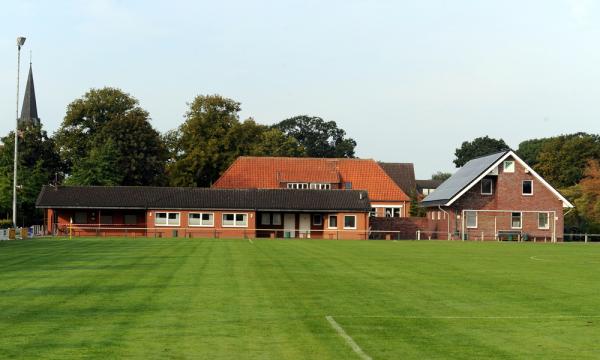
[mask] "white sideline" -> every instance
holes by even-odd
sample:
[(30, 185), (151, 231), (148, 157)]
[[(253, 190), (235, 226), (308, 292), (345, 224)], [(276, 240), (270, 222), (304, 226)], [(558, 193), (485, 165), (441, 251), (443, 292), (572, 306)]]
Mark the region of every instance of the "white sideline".
[(431, 319), (446, 319), (450, 320), (455, 319), (484, 319), (539, 319), (543, 320), (560, 319), (569, 319), (592, 318), (600, 318), (600, 315), (527, 315), (505, 316), (416, 316), (406, 315), (408, 316), (370, 315), (352, 316), (336, 315), (337, 317), (346, 318), (374, 318), (397, 319), (424, 319), (422, 320)]
[(253, 243), (252, 239), (248, 238), (248, 240), (252, 245)]
[(344, 330), (333, 318), (332, 316), (326, 316), (327, 320), (336, 331), (346, 342), (359, 357), (364, 360), (373, 360), (370, 356), (363, 352), (363, 351), (358, 345)]
[(531, 256), (530, 259), (540, 261), (547, 261), (549, 260), (537, 258), (536, 256)]

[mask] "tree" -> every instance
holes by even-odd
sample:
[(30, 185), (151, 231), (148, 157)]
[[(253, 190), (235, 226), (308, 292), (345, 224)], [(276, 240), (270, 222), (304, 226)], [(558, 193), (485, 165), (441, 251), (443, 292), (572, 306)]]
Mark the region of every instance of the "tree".
[[(118, 89), (107, 87), (100, 89), (92, 89), (81, 98), (74, 101), (68, 106), (67, 113), (56, 135), (56, 142), (62, 157), (75, 178), (68, 181), (76, 185), (80, 180), (85, 183), (113, 183), (115, 179), (120, 178), (118, 185), (161, 185), (165, 183), (164, 169), (168, 156), (168, 152), (159, 133), (150, 125), (148, 112), (140, 107), (136, 99)], [(92, 164), (102, 169), (106, 169), (113, 165), (113, 171), (119, 174), (118, 176), (89, 168)], [(109, 160), (105, 155), (108, 150), (114, 158)], [(107, 149), (105, 144), (112, 141), (111, 149)], [(108, 163), (99, 164), (102, 159)], [(103, 179), (97, 178), (97, 176), (107, 176)]]
[(589, 160), (584, 173), (585, 176), (580, 183), (562, 190), (562, 193), (576, 206), (565, 218), (565, 226), (569, 231), (582, 232), (591, 232), (595, 233), (600, 232), (600, 163), (596, 160)]
[(312, 157), (329, 158), (354, 158), (356, 143), (354, 139), (346, 137), (346, 132), (337, 126), (336, 122), (332, 121), (324, 121), (322, 118), (303, 115), (284, 120), (272, 126), (283, 133), (296, 139), (304, 148), (306, 152), (306, 156)]
[[(18, 225), (25, 224), (42, 223), (42, 213), (35, 208), (35, 202), (42, 186), (48, 184), (54, 183), (56, 179), (62, 179), (63, 165), (55, 148), (54, 142), (40, 126), (29, 126), (19, 130), (18, 183), (19, 187), (17, 196), (18, 204)], [(0, 145), (0, 217), (10, 217), (12, 213), (14, 141), (14, 131), (1, 139), (3, 145)]]
[(451, 173), (447, 172), (437, 171), (436, 173), (432, 174), (431, 179), (434, 180), (439, 180), (444, 181), (451, 177), (452, 175)]
[(257, 123), (251, 118), (240, 123), (239, 119), (240, 103), (218, 95), (202, 95), (195, 98), (186, 114), (186, 120), (177, 131), (170, 132), (163, 137), (167, 143), (171, 160), (168, 166), (169, 182), (174, 186), (210, 186), (229, 166), (237, 157), (245, 155), (260, 156), (300, 156), (304, 154), (303, 148), (295, 139), (284, 134), (280, 131)]
[(555, 187), (563, 188), (575, 185), (583, 178), (586, 166), (589, 160), (600, 160), (600, 136), (583, 133), (576, 133), (578, 134), (564, 135), (551, 138), (545, 140), (539, 151), (537, 162), (534, 169), (551, 184)]
[(536, 139), (526, 140), (520, 143), (517, 151), (516, 152), (519, 157), (525, 161), (529, 166), (533, 167), (537, 166), (539, 154), (544, 144), (550, 140), (550, 138), (542, 138), (540, 139)]
[(453, 161), (456, 167), (461, 167), (471, 160), (478, 157), (510, 149), (508, 145), (501, 139), (496, 139), (486, 136), (476, 138), (470, 142), (466, 141), (462, 143), (461, 147), (456, 149), (455, 153), (456, 159)]
[(71, 176), (64, 181), (68, 185), (101, 186), (114, 186), (123, 183), (124, 174), (119, 171), (114, 170), (120, 168), (118, 163), (119, 153), (117, 147), (112, 139), (108, 139), (105, 143), (100, 146), (93, 147), (88, 156), (81, 161), (77, 162), (73, 169)]

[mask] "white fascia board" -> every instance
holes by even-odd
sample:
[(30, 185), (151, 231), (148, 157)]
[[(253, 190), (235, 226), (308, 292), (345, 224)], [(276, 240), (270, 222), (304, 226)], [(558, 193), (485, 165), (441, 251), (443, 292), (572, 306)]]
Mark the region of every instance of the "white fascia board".
[(474, 180), (466, 187), (447, 202), (444, 206), (450, 206), (463, 195), (488, 174), (493, 168), (498, 166), (505, 160), (510, 156), (511, 156), (517, 161), (524, 167), (536, 178), (562, 201), (563, 207), (568, 208), (573, 208), (574, 206), (562, 195), (548, 183), (535, 171), (511, 150), (503, 156), (493, 164), (484, 172), (478, 177)]

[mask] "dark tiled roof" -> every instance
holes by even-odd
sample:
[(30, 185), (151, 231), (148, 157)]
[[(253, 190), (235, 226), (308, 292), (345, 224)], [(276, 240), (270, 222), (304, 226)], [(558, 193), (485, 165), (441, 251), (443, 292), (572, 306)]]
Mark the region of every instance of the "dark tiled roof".
[(509, 151), (500, 152), (485, 156), (476, 158), (469, 161), (448, 179), (441, 184), (435, 191), (427, 196), (421, 203), (424, 206), (431, 206), (444, 205), (469, 185), (482, 174), (490, 169), (490, 167), (506, 154)]
[(382, 168), (388, 175), (406, 194), (410, 194), (416, 191), (416, 187), (414, 167), (413, 163), (388, 163), (380, 162), (379, 164)]
[(441, 180), (427, 179), (429, 180), (416, 180), (416, 184), (418, 189), (436, 189), (445, 181)]
[(57, 187), (44, 186), (35, 205), (40, 208), (105, 208), (154, 209), (214, 209), (265, 210), (324, 211), (369, 211), (370, 203), (366, 191), (352, 190), (303, 190), (281, 189), (217, 189), (195, 188), (155, 187), (128, 187), (124, 186), (106, 187), (61, 186)]

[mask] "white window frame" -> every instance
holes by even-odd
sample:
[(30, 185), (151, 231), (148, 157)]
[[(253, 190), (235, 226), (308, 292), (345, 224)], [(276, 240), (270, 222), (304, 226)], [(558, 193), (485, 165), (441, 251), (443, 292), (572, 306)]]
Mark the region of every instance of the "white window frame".
[(371, 207), (370, 211), (369, 212), (369, 216), (372, 217), (377, 217), (377, 208), (375, 207)]
[(437, 220), (440, 220), (441, 218), (441, 211), (437, 211)]
[[(515, 171), (515, 161), (513, 160), (505, 160), (503, 163), (503, 172), (506, 173), (514, 173)], [(507, 167), (507, 164), (509, 164), (511, 165)]]
[[(357, 229), (357, 219), (356, 215), (344, 215), (344, 219), (343, 228), (346, 229)], [(346, 224), (346, 218), (348, 217), (353, 217), (354, 219), (354, 226), (352, 227), (347, 227)]]
[[(172, 212), (159, 211), (155, 212), (154, 217), (155, 221), (154, 222), (155, 226), (161, 226), (165, 227), (174, 226), (180, 226), (180, 218), (181, 220), (180, 212)], [(158, 217), (157, 214), (164, 214), (166, 215), (165, 219), (166, 223), (164, 224), (157, 224), (156, 221)], [(169, 215), (172, 214), (176, 214), (177, 216), (177, 224), (170, 224), (169, 221)]]
[[(188, 226), (193, 227), (214, 227), (214, 213), (212, 212), (189, 212), (188, 215)], [(198, 225), (192, 225), (190, 222), (191, 216), (192, 214), (196, 215), (196, 214), (200, 216), (199, 221), (200, 219), (200, 224)], [(208, 225), (204, 225), (203, 222), (203, 215), (205, 214), (209, 215), (212, 219), (212, 223)]]
[[(538, 229), (545, 230), (549, 230), (550, 228), (550, 212), (539, 212), (538, 215)], [(546, 225), (543, 227), (540, 226), (540, 215), (541, 215), (544, 214), (546, 215)]]
[[(328, 218), (328, 229), (337, 229), (338, 227), (337, 221), (338, 219), (337, 213), (336, 215), (329, 215)], [(335, 226), (331, 226), (331, 219), (334, 218), (336, 219), (336, 224)]]
[(329, 183), (310, 183), (309, 187), (310, 189), (325, 190), (330, 190), (331, 188), (331, 184)]
[[(480, 183), (481, 183), (480, 190), (480, 194), (483, 195), (493, 195), (493, 180), (488, 178), (483, 178)], [(490, 184), (490, 192), (488, 193), (484, 192), (484, 181), (489, 182)]]
[[(478, 226), (478, 215), (477, 211), (465, 211), (465, 225), (467, 229), (476, 229)], [(475, 220), (475, 224), (474, 226), (470, 226), (469, 223), (469, 213), (473, 213), (475, 216), (474, 215)]]
[(308, 189), (309, 187), (309, 183), (288, 183), (287, 186), (288, 189)]
[[(248, 217), (249, 219), (248, 213), (222, 213), (222, 227), (232, 227), (241, 228), (248, 227)], [(230, 214), (234, 215), (233, 225), (225, 225), (224, 222), (224, 217), (227, 215), (232, 215)], [(245, 224), (239, 225), (238, 223), (237, 216), (239, 215), (245, 215)]]
[[(511, 212), (511, 216), (510, 223), (511, 229), (522, 229), (523, 227), (523, 213), (521, 212)], [(513, 220), (514, 214), (519, 214), (519, 222), (520, 226), (518, 227), (513, 226)]]
[[(534, 192), (533, 180), (522, 180), (522, 186), (521, 188), (523, 197), (524, 196), (533, 196)], [(523, 189), (525, 182), (530, 182), (531, 184), (531, 193), (523, 193), (524, 189)]]
[[(312, 217), (312, 224), (316, 226), (320, 226), (323, 225), (323, 216), (320, 214), (313, 214)], [(320, 219), (319, 220), (317, 223), (316, 219)]]

